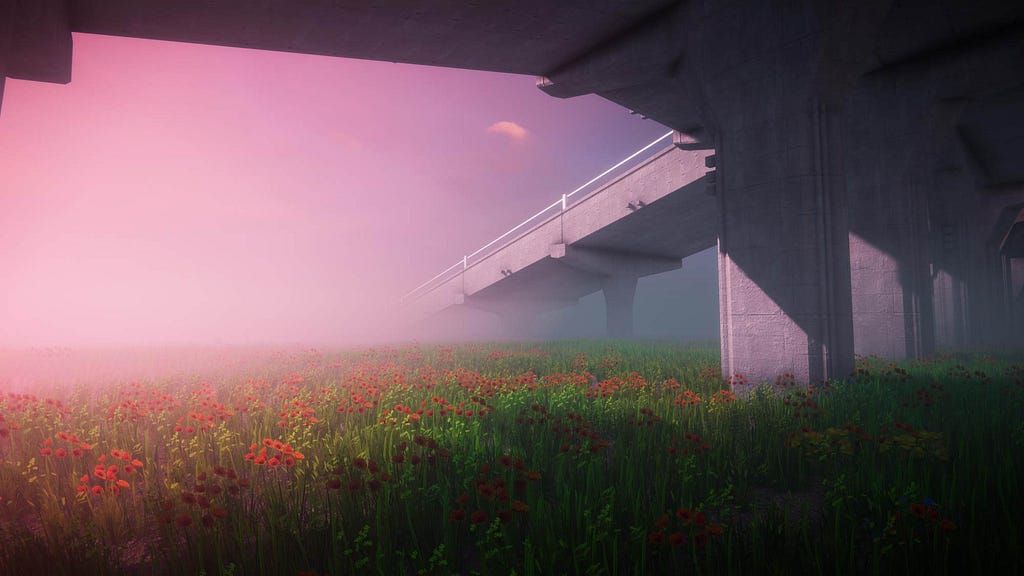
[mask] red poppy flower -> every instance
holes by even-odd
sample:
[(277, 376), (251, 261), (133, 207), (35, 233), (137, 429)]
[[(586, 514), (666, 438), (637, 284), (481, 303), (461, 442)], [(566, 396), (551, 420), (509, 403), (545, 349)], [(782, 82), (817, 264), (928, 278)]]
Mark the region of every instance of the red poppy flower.
[(664, 541), (664, 533), (660, 531), (656, 531), (649, 534), (648, 540), (649, 544), (656, 545), (661, 545)]
[(341, 479), (331, 479), (327, 481), (327, 489), (332, 490), (337, 490), (341, 488), (342, 484)]
[(686, 538), (684, 534), (679, 532), (673, 532), (669, 537), (669, 542), (671, 546), (676, 547), (681, 545), (685, 543)]
[(472, 523), (476, 524), (480, 524), (486, 522), (488, 518), (486, 511), (478, 510), (473, 512), (470, 519)]
[(459, 508), (461, 509), (455, 509), (450, 512), (450, 520), (454, 522), (460, 522), (466, 519), (466, 510)]

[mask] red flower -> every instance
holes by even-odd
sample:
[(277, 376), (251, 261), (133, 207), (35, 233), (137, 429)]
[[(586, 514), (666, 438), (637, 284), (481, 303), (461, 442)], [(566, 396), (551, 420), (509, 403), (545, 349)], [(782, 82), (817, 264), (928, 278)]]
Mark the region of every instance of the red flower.
[(687, 508), (679, 508), (676, 513), (676, 517), (686, 523), (690, 523), (693, 518), (693, 511)]
[(353, 479), (348, 482), (348, 489), (353, 492), (357, 491), (362, 487), (362, 483), (357, 479)]
[(665, 515), (661, 517), (655, 522), (655, 526), (660, 527), (658, 528), (663, 528), (667, 526), (669, 522), (669, 519), (667, 515)]
[(490, 484), (485, 483), (478, 486), (478, 490), (479, 494), (485, 498), (489, 499), (493, 499), (496, 494), (495, 488)]
[(685, 543), (686, 538), (684, 534), (679, 532), (675, 532), (670, 535), (669, 540), (670, 545), (674, 547), (679, 546)]
[(466, 519), (466, 510), (459, 508), (461, 509), (455, 509), (450, 512), (450, 520), (454, 522), (460, 522)]
[(926, 508), (924, 504), (915, 502), (910, 505), (910, 511), (913, 516), (920, 518), (924, 518)]
[(512, 520), (512, 514), (511, 510), (502, 510), (497, 513), (497, 516), (501, 522), (501, 523), (506, 524)]
[(660, 531), (656, 531), (649, 534), (648, 540), (649, 544), (656, 545), (662, 544), (664, 541), (664, 533)]
[(191, 516), (184, 514), (177, 516), (176, 522), (178, 526), (183, 528), (188, 526), (192, 524), (192, 520)]
[(480, 524), (486, 522), (488, 518), (487, 512), (480, 510), (476, 510), (471, 516), (471, 522), (475, 524)]
[(956, 529), (956, 524), (950, 519), (943, 519), (939, 524), (940, 529), (947, 532), (952, 531)]
[(337, 490), (341, 488), (342, 483), (340, 479), (331, 479), (327, 481), (327, 489), (332, 490)]

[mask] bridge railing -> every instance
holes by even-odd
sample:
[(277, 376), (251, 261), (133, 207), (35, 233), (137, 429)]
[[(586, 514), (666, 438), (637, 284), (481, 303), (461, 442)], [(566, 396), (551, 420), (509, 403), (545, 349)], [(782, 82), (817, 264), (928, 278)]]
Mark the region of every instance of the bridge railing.
[(420, 297), (445, 282), (461, 273), (477, 262), (492, 254), (508, 244), (501, 242), (556, 208), (562, 213), (571, 205), (569, 199), (624, 165), (673, 135), (674, 131), (670, 131), (650, 143), (570, 192), (564, 194), (557, 200), (522, 222), (475, 251), (466, 255), (459, 261), (402, 296), (403, 302)]

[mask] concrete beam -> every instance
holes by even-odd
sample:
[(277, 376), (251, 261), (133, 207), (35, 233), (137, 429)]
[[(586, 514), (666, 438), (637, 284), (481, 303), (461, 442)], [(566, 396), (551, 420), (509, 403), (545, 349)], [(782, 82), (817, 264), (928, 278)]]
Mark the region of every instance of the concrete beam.
[(604, 276), (631, 276), (635, 278), (664, 272), (681, 268), (681, 260), (676, 258), (668, 258), (660, 256), (619, 252), (579, 247), (568, 244), (554, 244), (551, 249), (551, 257), (571, 267), (584, 272)]
[(72, 40), (65, 0), (37, 0), (25, 1), (3, 0), (0, 12), (8, 22), (7, 30), (0, 30), (7, 38), (6, 42), (0, 41), (0, 75), (19, 79), (66, 84), (71, 81), (72, 50)]
[(582, 55), (560, 66), (537, 80), (537, 86), (548, 95), (565, 98), (600, 92), (607, 92), (670, 78), (676, 61), (680, 58), (682, 40), (677, 32), (680, 13), (679, 4), (675, 3), (650, 15), (638, 24), (616, 36), (595, 45)]

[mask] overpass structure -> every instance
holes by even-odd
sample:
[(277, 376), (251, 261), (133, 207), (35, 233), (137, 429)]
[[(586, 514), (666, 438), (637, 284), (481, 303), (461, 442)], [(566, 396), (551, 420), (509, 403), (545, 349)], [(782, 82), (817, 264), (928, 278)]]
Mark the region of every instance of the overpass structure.
[(716, 245), (718, 231), (717, 204), (707, 195), (708, 183), (713, 181), (714, 158), (705, 150), (687, 151), (685, 135), (669, 132), (636, 153), (634, 157), (674, 135), (673, 142), (621, 175), (570, 203), (571, 197), (612, 170), (608, 171), (550, 205), (527, 220), (402, 297), (409, 312), (421, 318), (433, 316), (454, 306), (465, 306), (495, 313), (502, 319), (507, 334), (526, 335), (537, 314), (576, 303), (583, 296), (602, 290), (605, 300), (608, 335), (624, 339), (633, 336), (633, 305), (638, 278), (680, 268), (681, 259)]
[(999, 0), (561, 0), (426, 1), (266, 0), (0, 0), (0, 97), (5, 77), (64, 83), (71, 78), (71, 31), (277, 50), (536, 75), (540, 90), (559, 98), (595, 93), (690, 136), (698, 146), (715, 151), (723, 373), (761, 380), (788, 371), (805, 381), (844, 376), (852, 372), (855, 352), (897, 358), (917, 357), (940, 347), (1021, 343), (1024, 240), (1024, 3)]

